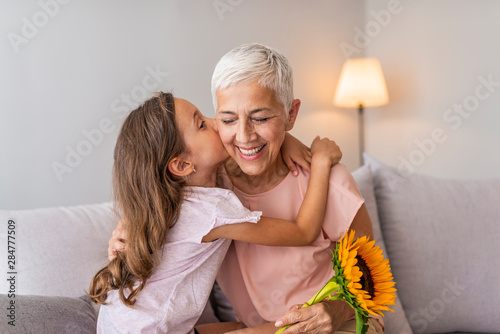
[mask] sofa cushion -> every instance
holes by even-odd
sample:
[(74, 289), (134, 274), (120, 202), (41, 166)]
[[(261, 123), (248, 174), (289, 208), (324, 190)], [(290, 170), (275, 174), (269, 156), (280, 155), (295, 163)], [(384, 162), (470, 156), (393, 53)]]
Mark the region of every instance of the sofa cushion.
[(373, 172), (376, 199), (381, 227), (401, 301), (414, 333), (436, 333), (460, 331), (467, 332), (497, 332), (500, 327), (500, 312), (499, 293), (500, 261), (498, 255), (500, 251), (500, 179), (484, 180), (450, 180), (415, 174), (400, 174), (396, 168), (385, 166), (366, 154), (364, 159)]
[[(16, 294), (34, 295), (68, 296), (77, 297), (83, 295), (88, 289), (92, 277), (107, 261), (107, 253), (108, 241), (117, 221), (110, 203), (83, 206), (65, 207), (16, 211), (0, 210), (0, 220), (5, 228), (10, 219), (15, 235), (15, 246), (15, 265), (11, 271), (15, 271)], [(7, 292), (9, 282), (3, 278), (0, 282), (0, 291)], [(1, 238), (0, 245), (2, 249), (7, 249), (7, 238)], [(2, 268), (7, 265), (7, 261), (2, 261)], [(3, 272), (7, 272), (6, 267)]]
[[(377, 246), (379, 246), (383, 251), (384, 257), (388, 258), (379, 221), (377, 206), (374, 189), (371, 169), (367, 166), (363, 166), (352, 173), (360, 191), (364, 198), (366, 206), (372, 222), (375, 242)], [(384, 318), (385, 334), (411, 334), (411, 330), (399, 297), (396, 291), (396, 305), (390, 307), (396, 312), (384, 312), (385, 316)], [(396, 287), (398, 287), (397, 282), (396, 283)]]
[[(10, 298), (6, 295), (0, 295), (0, 303), (2, 310), (7, 310), (7, 318), (0, 321), (0, 333), (35, 333), (39, 334), (70, 333), (92, 334), (96, 332), (96, 327), (97, 313), (95, 309), (88, 298), (84, 297), (79, 298), (69, 297), (57, 297), (26, 295), (18, 295), (14, 298)], [(14, 303), (10, 303), (13, 299)]]

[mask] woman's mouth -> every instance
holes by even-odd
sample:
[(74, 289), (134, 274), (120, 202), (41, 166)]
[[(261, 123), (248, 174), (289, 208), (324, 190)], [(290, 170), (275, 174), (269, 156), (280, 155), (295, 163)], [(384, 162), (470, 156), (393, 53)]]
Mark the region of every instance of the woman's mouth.
[(258, 153), (263, 149), (265, 145), (262, 145), (262, 146), (250, 149), (244, 149), (240, 147), (238, 147), (239, 150), (243, 155), (250, 156), (254, 155)]
[(249, 158), (257, 158), (257, 155), (265, 148), (266, 144), (263, 145), (258, 147), (257, 147), (249, 149), (245, 149), (238, 146), (237, 147), (242, 156), (243, 157), (248, 159)]

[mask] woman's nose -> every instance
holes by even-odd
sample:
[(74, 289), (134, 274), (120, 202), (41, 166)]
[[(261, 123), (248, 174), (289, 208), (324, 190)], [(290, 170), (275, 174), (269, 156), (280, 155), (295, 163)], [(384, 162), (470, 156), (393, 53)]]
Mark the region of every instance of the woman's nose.
[(236, 138), (239, 143), (246, 143), (251, 142), (253, 138), (255, 133), (254, 130), (254, 125), (249, 122), (240, 122), (240, 123), (237, 130), (237, 134)]

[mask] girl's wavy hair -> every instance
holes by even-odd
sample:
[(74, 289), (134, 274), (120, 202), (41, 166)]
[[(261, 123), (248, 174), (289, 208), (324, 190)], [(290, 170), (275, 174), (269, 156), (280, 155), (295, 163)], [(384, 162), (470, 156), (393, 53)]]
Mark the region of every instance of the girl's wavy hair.
[(131, 112), (125, 120), (118, 137), (114, 151), (113, 188), (115, 203), (122, 216), (126, 237), (126, 251), (118, 253), (116, 258), (103, 268), (93, 277), (88, 294), (95, 303), (106, 304), (107, 293), (113, 289), (118, 289), (120, 298), (124, 304), (130, 307), (135, 303), (135, 297), (141, 291), (152, 274), (153, 269), (160, 259), (162, 247), (165, 243), (167, 234), (178, 218), (183, 195), (183, 180), (174, 176), (168, 169), (169, 162), (184, 151), (185, 146), (176, 124), (174, 98), (170, 93), (161, 92)]

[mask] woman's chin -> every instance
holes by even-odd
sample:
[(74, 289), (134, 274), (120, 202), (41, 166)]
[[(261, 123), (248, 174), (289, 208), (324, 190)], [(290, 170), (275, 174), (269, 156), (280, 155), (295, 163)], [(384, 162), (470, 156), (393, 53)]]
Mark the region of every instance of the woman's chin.
[(235, 156), (237, 157), (232, 157), (234, 162), (238, 165), (238, 169), (240, 169), (243, 173), (247, 175), (254, 176), (262, 174), (262, 172), (266, 170), (266, 169), (262, 167), (263, 166), (257, 162), (259, 161), (253, 160), (249, 161), (241, 158), (240, 156)]
[(265, 174), (268, 170), (269, 168), (268, 164), (261, 163), (261, 161), (255, 160), (250, 161), (239, 159), (235, 161), (238, 165), (241, 171), (248, 176), (257, 176)]

